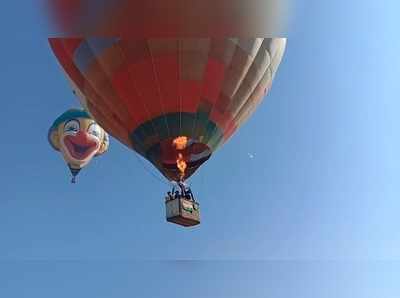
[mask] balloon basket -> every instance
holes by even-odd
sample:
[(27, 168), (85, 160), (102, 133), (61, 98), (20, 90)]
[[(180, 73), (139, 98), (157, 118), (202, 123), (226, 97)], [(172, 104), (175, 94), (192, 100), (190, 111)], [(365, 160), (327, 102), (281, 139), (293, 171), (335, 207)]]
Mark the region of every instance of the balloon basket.
[(176, 199), (166, 200), (166, 218), (168, 222), (176, 224), (182, 226), (187, 227), (191, 227), (200, 224), (200, 213), (199, 204), (193, 201), (181, 198)]

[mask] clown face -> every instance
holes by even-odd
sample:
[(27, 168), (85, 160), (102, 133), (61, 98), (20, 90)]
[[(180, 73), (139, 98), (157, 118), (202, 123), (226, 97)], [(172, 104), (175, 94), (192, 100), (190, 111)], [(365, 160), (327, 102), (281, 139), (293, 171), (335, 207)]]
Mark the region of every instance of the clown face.
[(108, 148), (109, 141), (107, 133), (92, 119), (84, 111), (78, 110), (69, 110), (57, 119), (49, 131), (49, 141), (54, 148), (62, 153), (63, 157), (71, 169), (80, 169), (87, 165), (94, 156), (103, 154)]
[(64, 156), (64, 159), (72, 166), (81, 168), (87, 164), (99, 151), (101, 147), (105, 132), (97, 123), (90, 119), (80, 118), (76, 119), (71, 119), (58, 127), (58, 133), (60, 137), (60, 149)]

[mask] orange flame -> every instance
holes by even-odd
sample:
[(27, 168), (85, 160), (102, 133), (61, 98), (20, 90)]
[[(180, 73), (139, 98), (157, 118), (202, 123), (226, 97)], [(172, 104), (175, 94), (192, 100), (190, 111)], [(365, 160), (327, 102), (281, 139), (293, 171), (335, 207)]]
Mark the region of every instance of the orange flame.
[(177, 164), (177, 166), (180, 172), (180, 179), (182, 180), (184, 178), (186, 169), (187, 168), (187, 164), (183, 157), (184, 156), (180, 153), (179, 152), (178, 157), (176, 162)]
[(184, 150), (187, 146), (188, 141), (188, 137), (184, 136), (179, 136), (173, 140), (173, 144), (177, 150)]
[[(182, 153), (178, 153), (178, 156), (176, 162), (178, 170), (179, 168), (180, 174), (180, 179), (183, 180), (185, 176), (185, 172), (187, 168), (187, 164), (183, 157), (183, 155)], [(175, 146), (176, 150), (183, 150), (187, 147), (188, 143), (188, 137), (184, 136), (179, 136), (173, 140), (172, 144)]]

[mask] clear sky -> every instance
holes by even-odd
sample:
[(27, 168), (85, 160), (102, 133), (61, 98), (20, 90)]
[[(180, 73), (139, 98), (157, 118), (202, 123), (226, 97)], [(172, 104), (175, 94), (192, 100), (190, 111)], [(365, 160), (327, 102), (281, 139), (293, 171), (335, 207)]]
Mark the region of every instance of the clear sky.
[(293, 8), (293, 16), (286, 53), (269, 96), (251, 119), (192, 179), (192, 187), (202, 205), (202, 225), (187, 231), (165, 222), (163, 196), (169, 187), (148, 173), (132, 152), (112, 139), (109, 154), (95, 160), (80, 176), (78, 185), (70, 185), (68, 171), (60, 157), (51, 150), (46, 139), (49, 125), (64, 110), (78, 105), (47, 43), (44, 17), (36, 0), (2, 2), (0, 12), (1, 110), (2, 123), (0, 196), (0, 297), (12, 298), (17, 297), (175, 297), (181, 293), (199, 297), (368, 297), (386, 298), (399, 297), (400, 249), (399, 140), (400, 48), (398, 12), (400, 8), (397, 0), (375, 1), (371, 0), (297, 1)]

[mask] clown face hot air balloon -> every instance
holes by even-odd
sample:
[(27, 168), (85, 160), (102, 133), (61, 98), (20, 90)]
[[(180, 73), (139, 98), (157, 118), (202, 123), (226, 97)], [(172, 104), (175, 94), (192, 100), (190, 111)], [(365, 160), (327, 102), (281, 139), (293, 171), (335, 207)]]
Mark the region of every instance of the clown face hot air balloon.
[(50, 144), (55, 150), (60, 151), (72, 174), (73, 178), (72, 182), (75, 182), (75, 178), (83, 167), (84, 167), (91, 161), (94, 156), (98, 156), (106, 152), (109, 146), (109, 140), (108, 135), (89, 115), (86, 111), (79, 109), (70, 109), (58, 117), (51, 126), (48, 133), (48, 139)]
[(80, 97), (82, 103), (101, 126), (113, 136), (151, 162), (168, 180), (180, 182), (188, 178), (222, 146), (251, 115), (268, 92), (283, 55), (286, 42), (285, 38), (150, 38), (146, 39), (99, 37), (90, 38), (54, 38), (49, 40), (52, 49)]

